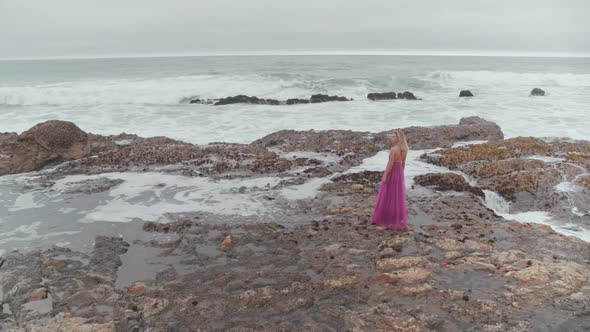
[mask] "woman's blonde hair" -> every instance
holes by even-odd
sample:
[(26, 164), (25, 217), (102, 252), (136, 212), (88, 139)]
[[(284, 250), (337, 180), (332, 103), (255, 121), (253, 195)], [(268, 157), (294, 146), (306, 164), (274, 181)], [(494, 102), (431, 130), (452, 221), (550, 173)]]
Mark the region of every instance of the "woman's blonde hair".
[(396, 130), (395, 133), (396, 133), (399, 140), (399, 143), (402, 150), (407, 152), (409, 149), (406, 136), (404, 132), (400, 130)]

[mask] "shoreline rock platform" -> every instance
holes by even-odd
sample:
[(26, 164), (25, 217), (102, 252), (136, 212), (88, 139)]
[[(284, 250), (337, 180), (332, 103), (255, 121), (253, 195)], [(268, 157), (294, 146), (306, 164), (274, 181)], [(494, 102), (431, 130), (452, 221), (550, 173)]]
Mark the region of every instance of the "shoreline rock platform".
[[(438, 149), (420, 156), (422, 162), (447, 168), (450, 173), (432, 173), (416, 176), (407, 195), (411, 228), (399, 234), (369, 223), (381, 171), (346, 172), (388, 147), (389, 131), (374, 133), (337, 130), (323, 131), (282, 130), (248, 144), (216, 143), (200, 146), (163, 137), (144, 138), (128, 134), (101, 136), (84, 132), (70, 122), (42, 123), (29, 132), (0, 134), (0, 169), (4, 175), (44, 169), (40, 181), (46, 189), (65, 176), (129, 172), (157, 172), (191, 177), (236, 178), (277, 177), (289, 183), (328, 178), (313, 198), (299, 199), (272, 223), (236, 217), (230, 222), (209, 223), (210, 216), (194, 218), (189, 214), (171, 216), (167, 223), (149, 219), (134, 223), (131, 232), (117, 238), (97, 233), (92, 247), (87, 251), (58, 246), (10, 253), (0, 258), (0, 274), (3, 312), (0, 318), (0, 329), (4, 331), (322, 331), (528, 331), (548, 330), (587, 331), (590, 327), (590, 243), (556, 232), (550, 226), (509, 221), (486, 206), (482, 193), (486, 190), (498, 192), (516, 212), (541, 210), (565, 216), (572, 212), (568, 196), (576, 206), (584, 207), (590, 194), (590, 181), (585, 172), (590, 168), (590, 142), (525, 138), (504, 139), (501, 129), (494, 123), (472, 116), (454, 125), (403, 128), (413, 149)], [(82, 182), (77, 196), (118, 186), (120, 181)], [(564, 181), (578, 186), (579, 192), (562, 191), (558, 185)], [(16, 163), (31, 153), (39, 156), (34, 163)], [(65, 140), (54, 140), (53, 132), (66, 131)], [(464, 141), (484, 141), (488, 143), (453, 146)], [(582, 214), (576, 222), (588, 222)], [(306, 221), (293, 222), (290, 215)]]

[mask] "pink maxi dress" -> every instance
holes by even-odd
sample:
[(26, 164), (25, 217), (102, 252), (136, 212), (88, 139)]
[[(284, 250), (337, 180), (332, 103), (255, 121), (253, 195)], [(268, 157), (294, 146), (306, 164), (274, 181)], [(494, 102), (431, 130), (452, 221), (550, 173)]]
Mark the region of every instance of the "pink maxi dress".
[(408, 223), (408, 216), (406, 204), (406, 200), (404, 174), (404, 169), (401, 162), (394, 162), (391, 170), (384, 182), (382, 182), (380, 186), (371, 220), (373, 224), (384, 226), (393, 230), (401, 230), (406, 228)]

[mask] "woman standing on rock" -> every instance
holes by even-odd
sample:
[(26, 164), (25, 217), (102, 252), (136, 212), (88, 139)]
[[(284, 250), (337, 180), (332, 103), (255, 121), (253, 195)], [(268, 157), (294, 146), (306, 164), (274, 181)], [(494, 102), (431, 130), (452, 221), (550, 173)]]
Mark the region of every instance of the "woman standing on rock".
[(408, 223), (407, 214), (404, 174), (405, 163), (408, 150), (408, 147), (405, 134), (402, 131), (398, 130), (393, 132), (391, 139), (393, 146), (390, 151), (388, 163), (383, 175), (376, 201), (375, 208), (371, 220), (373, 224), (381, 225), (394, 230), (402, 230), (406, 228)]

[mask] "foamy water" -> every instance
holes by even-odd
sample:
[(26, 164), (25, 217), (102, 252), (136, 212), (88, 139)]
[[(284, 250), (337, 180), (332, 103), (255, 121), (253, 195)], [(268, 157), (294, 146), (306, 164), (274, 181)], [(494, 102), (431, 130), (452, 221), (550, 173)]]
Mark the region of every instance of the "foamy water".
[[(464, 57), (341, 56), (307, 57), (273, 56), (269, 57), (213, 57), (150, 59), (59, 60), (47, 61), (0, 61), (0, 131), (22, 131), (41, 121), (55, 118), (73, 121), (86, 131), (103, 134), (126, 132), (149, 136), (163, 135), (199, 144), (215, 141), (249, 142), (279, 129), (349, 129), (375, 132), (399, 127), (456, 123), (463, 116), (478, 115), (497, 122), (508, 136), (555, 136), (589, 140), (590, 117), (580, 117), (590, 104), (590, 59), (498, 58)], [(230, 105), (221, 107), (182, 104), (181, 100), (190, 97), (217, 98), (242, 94), (281, 99), (306, 98), (315, 93), (335, 94), (355, 98), (352, 102), (286, 106)], [(365, 99), (368, 92), (411, 90), (424, 100), (418, 101), (392, 101), (372, 102)], [(545, 88), (547, 96), (538, 98), (528, 97), (533, 87)], [(471, 89), (476, 98), (457, 98), (461, 89)]]
[[(216, 141), (247, 143), (280, 129), (345, 129), (375, 132), (414, 125), (425, 126), (457, 123), (461, 117), (477, 115), (499, 123), (507, 137), (522, 136), (589, 138), (590, 117), (582, 117), (590, 104), (590, 61), (586, 59), (563, 59), (377, 56), (373, 57), (226, 57), (28, 61), (0, 61), (0, 132), (23, 131), (37, 123), (50, 119), (71, 120), (87, 131), (101, 134), (134, 133), (144, 136), (166, 136), (200, 144)], [(22, 185), (36, 174), (0, 177), (0, 252), (30, 246), (40, 242), (68, 244), (80, 232), (88, 232), (102, 224), (118, 227), (135, 219), (162, 219), (164, 214), (200, 211), (217, 214), (255, 215), (274, 212), (266, 196), (291, 201), (315, 196), (319, 187), (330, 179), (314, 179), (303, 184), (272, 189), (278, 183), (276, 178), (216, 181), (159, 174), (113, 173), (101, 176), (126, 181), (106, 192), (95, 194), (68, 194), (72, 182), (92, 179), (100, 176), (77, 176), (58, 181), (54, 190), (22, 191)], [(187, 97), (216, 98), (242, 94), (275, 99), (306, 98), (318, 92), (353, 97), (355, 101), (289, 106), (232, 105), (218, 107), (181, 103)], [(412, 151), (408, 159), (406, 179), (409, 187), (415, 175), (449, 170), (418, 161), (419, 155), (426, 151)], [(366, 100), (366, 93), (411, 90), (423, 101), (402, 100), (375, 102)], [(571, 232), (572, 227), (545, 215), (529, 213), (506, 216), (516, 219), (550, 223), (557, 231)], [(367, 170), (382, 171), (387, 161), (387, 152), (381, 152), (348, 172)], [(528, 97), (533, 87), (543, 88), (548, 94), (544, 97)], [(579, 189), (564, 181), (556, 189), (566, 192), (574, 192)], [(464, 99), (457, 97), (461, 89), (470, 89), (477, 97)], [(544, 162), (560, 162), (542, 157)], [(580, 206), (579, 214), (588, 209)]]

